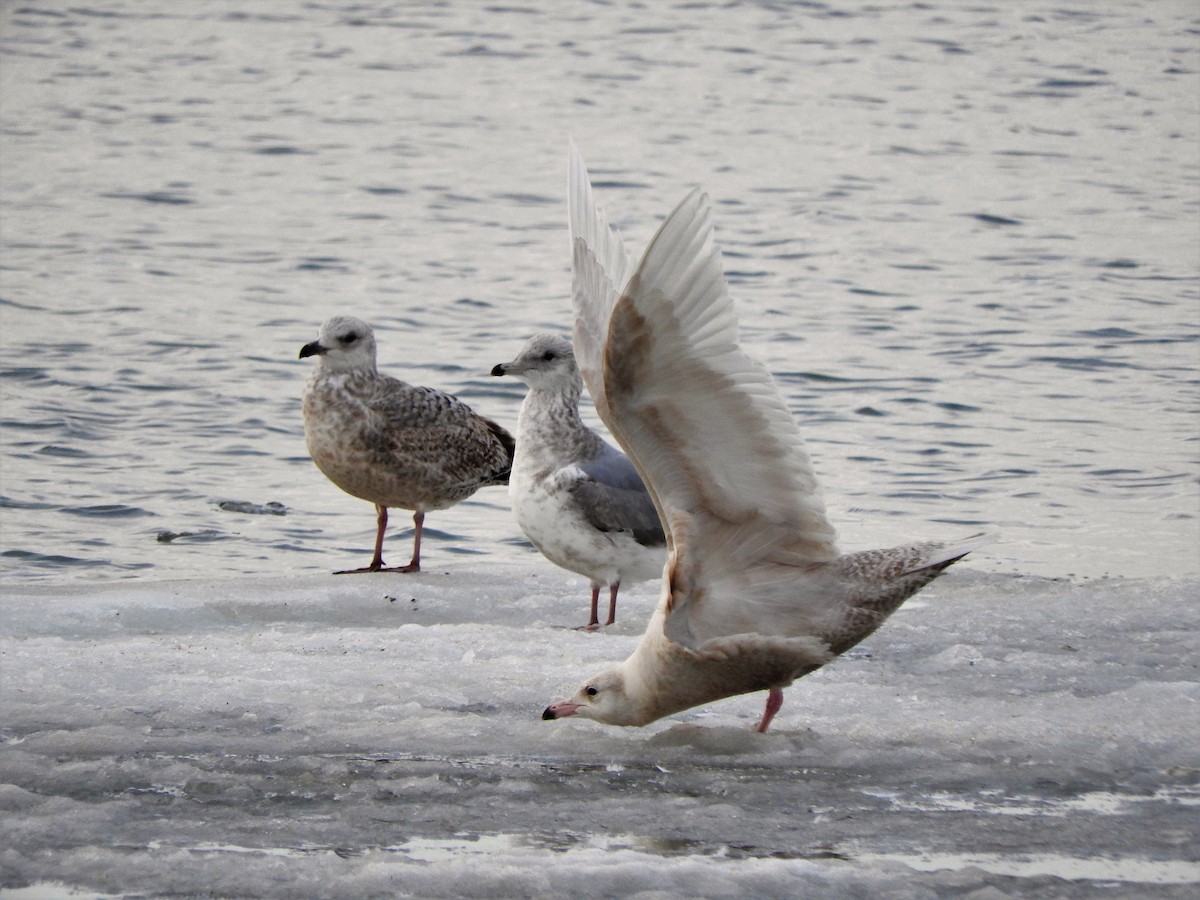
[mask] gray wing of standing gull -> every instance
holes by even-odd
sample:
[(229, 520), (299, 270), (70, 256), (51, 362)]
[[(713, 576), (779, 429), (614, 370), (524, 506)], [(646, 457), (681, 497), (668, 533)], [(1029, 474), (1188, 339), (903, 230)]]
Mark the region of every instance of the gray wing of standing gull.
[(634, 466), (625, 455), (605, 443), (602, 452), (594, 458), (578, 463), (578, 468), (588, 477), (580, 480), (571, 490), (589, 523), (604, 532), (624, 531), (632, 533), (639, 544), (650, 547), (666, 546), (666, 538), (652, 499)]

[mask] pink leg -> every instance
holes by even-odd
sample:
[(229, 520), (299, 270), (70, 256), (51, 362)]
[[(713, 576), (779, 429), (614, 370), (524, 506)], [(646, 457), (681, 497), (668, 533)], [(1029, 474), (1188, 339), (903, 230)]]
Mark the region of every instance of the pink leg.
[(377, 514), (377, 534), (373, 559), (369, 566), (362, 568), (335, 572), (335, 574), (349, 574), (366, 573), (383, 571), (408, 573), (420, 571), (420, 549), (423, 527), (424, 513), (420, 511), (415, 512), (413, 518), (415, 531), (414, 538), (414, 551), (412, 559), (408, 565), (400, 567), (385, 567), (382, 558), (382, 548), (388, 520), (388, 513), (386, 507), (376, 504)]
[(610, 586), (610, 600), (609, 613), (606, 626), (611, 626), (615, 621), (617, 598), (620, 583), (619, 581)]
[(588, 625), (576, 627), (576, 630), (586, 630), (591, 631), (598, 630), (599, 626), (598, 617), (598, 604), (600, 585), (596, 583), (592, 583), (591, 591), (590, 619)]
[(387, 508), (376, 503), (377, 517), (377, 533), (373, 559), (368, 567), (350, 570), (342, 570), (333, 574), (350, 574), (376, 572), (383, 569), (382, 548), (388, 520)]
[(782, 690), (778, 688), (771, 688), (769, 691), (763, 715), (760, 721), (754, 730), (759, 733), (765, 733), (767, 730), (771, 721), (782, 706), (784, 696)]
[(414, 514), (413, 518), (414, 526), (414, 547), (413, 556), (410, 562), (407, 566), (395, 568), (395, 571), (407, 573), (420, 572), (420, 551), (423, 528), (424, 514), (422, 510), (417, 510)]

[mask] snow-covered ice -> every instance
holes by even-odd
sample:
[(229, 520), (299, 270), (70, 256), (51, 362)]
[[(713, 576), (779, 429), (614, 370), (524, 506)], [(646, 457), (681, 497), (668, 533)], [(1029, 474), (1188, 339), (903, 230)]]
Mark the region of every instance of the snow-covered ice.
[(658, 596), (650, 583), (629, 590), (626, 616), (601, 633), (575, 632), (577, 579), (543, 565), (433, 568), (419, 575), (10, 586), (0, 619), (4, 690), (0, 702), (0, 865), (7, 888), (74, 889), (113, 895), (328, 896), (798, 896), (1080, 896), (1187, 896), (1200, 881), (1200, 744), (1197, 740), (1197, 579), (1058, 581), (981, 573), (966, 562), (931, 586), (856, 650), (793, 686), (770, 734), (752, 734), (762, 695), (725, 700), (637, 730), (538, 718), (546, 702), (602, 663), (630, 652)]

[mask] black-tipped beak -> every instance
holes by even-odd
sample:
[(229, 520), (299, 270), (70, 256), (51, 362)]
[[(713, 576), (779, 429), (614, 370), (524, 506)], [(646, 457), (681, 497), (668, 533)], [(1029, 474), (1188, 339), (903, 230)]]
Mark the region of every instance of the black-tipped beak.
[(554, 720), (571, 716), (576, 714), (581, 705), (568, 701), (562, 701), (551, 705), (544, 710), (542, 717), (543, 720)]
[[(541, 715), (542, 720), (553, 720), (557, 718), (557, 714), (552, 706), (546, 708)], [(492, 374), (496, 374), (494, 370)]]
[(506, 373), (506, 364), (496, 364), (491, 371), (491, 376), (504, 376)]
[(299, 352), (299, 358), (301, 359), (312, 356), (325, 354), (326, 350), (318, 341), (314, 341), (303, 346)]

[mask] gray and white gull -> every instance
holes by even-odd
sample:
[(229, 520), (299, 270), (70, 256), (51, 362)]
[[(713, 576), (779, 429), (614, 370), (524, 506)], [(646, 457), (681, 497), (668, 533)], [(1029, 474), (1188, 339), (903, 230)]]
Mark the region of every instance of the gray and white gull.
[(547, 559), (559, 566), (587, 577), (591, 583), (589, 631), (600, 627), (598, 609), (600, 588), (609, 588), (608, 626), (614, 623), (619, 586), (662, 576), (666, 539), (652, 499), (631, 461), (583, 422), (578, 409), (583, 386), (570, 342), (561, 336), (542, 333), (530, 338), (513, 361), (494, 366), (492, 376), (514, 376), (530, 388), (521, 406), (516, 431), (516, 449), (509, 486), (512, 509), (522, 532)]
[(833, 660), (873, 632), (903, 601), (991, 536), (977, 535), (949, 543), (927, 542), (843, 555), (839, 552), (797, 424), (770, 374), (739, 349), (737, 323), (714, 238), (708, 197), (696, 189), (668, 216), (635, 266), (596, 205), (581, 157), (572, 145), (569, 184), (576, 360), (600, 417), (642, 474), (668, 533), (668, 547), (661, 601), (630, 658), (586, 681), (571, 698), (547, 707), (543, 719), (583, 716), (613, 725), (640, 726), (698, 705), (749, 692), (768, 691), (758, 731), (766, 731), (782, 703), (784, 687)]
[[(303, 395), (303, 411), (307, 447), (317, 467), (341, 490), (376, 505), (377, 529), (373, 561), (367, 566), (337, 574), (383, 571), (420, 572), (421, 542), (425, 512), (447, 508), (471, 496), (479, 487), (507, 484), (515, 445), (508, 432), (451, 395), (429, 387), (413, 386), (377, 371), (375, 335), (368, 324), (354, 317), (336, 316), (323, 323), (318, 339), (301, 348), (299, 358), (316, 356), (316, 365)], [(383, 564), (382, 549), (390, 507), (413, 510), (414, 531), (413, 554), (407, 565), (389, 568)]]

